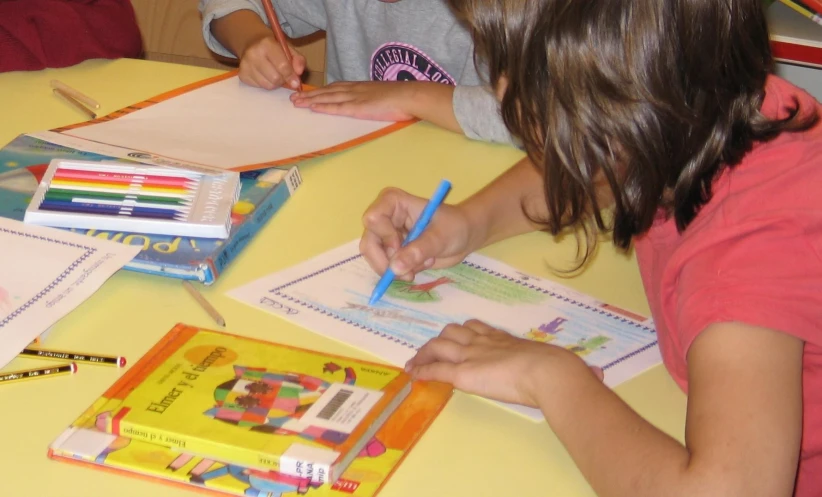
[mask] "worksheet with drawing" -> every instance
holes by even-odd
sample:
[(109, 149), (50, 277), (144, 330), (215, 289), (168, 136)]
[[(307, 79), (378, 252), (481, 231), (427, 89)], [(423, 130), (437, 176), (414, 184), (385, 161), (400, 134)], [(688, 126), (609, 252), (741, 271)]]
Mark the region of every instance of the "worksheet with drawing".
[[(450, 323), (479, 319), (515, 335), (567, 348), (578, 354), (589, 364), (603, 368), (606, 384), (612, 387), (661, 362), (655, 331), (650, 320), (612, 306), (545, 279), (523, 274), (498, 261), (474, 253), (459, 265), (444, 270), (430, 270), (419, 275), (413, 283), (395, 281), (380, 302), (370, 307), (368, 301), (378, 277), (359, 254), (357, 242), (352, 242), (291, 268), (267, 276), (228, 293), (233, 298), (263, 310), (280, 315), (313, 331), (361, 348), (396, 365), (402, 365), (414, 355), (415, 351)], [(534, 419), (542, 419), (538, 410), (516, 406), (508, 406)]]

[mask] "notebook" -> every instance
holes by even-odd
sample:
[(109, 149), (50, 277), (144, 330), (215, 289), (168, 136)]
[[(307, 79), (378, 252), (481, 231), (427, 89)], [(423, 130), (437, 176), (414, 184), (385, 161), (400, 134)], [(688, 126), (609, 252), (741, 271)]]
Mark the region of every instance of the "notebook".
[(224, 239), (228, 237), (231, 229), (231, 211), (239, 196), (240, 190), (239, 174), (235, 172), (216, 173), (212, 174), (182, 169), (137, 165), (126, 165), (112, 162), (77, 161), (54, 159), (50, 163), (24, 214), (24, 223), (63, 228), (78, 228)]

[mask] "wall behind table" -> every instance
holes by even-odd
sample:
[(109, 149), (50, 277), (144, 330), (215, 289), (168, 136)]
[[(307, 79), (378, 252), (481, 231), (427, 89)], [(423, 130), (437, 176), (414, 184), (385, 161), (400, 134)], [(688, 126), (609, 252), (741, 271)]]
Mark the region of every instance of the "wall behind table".
[[(230, 69), (236, 68), (231, 60), (220, 59), (208, 50), (202, 38), (200, 13), (197, 8), (199, 0), (132, 0), (143, 39), (146, 59), (207, 67)], [(319, 33), (295, 42), (301, 52), (306, 56), (309, 72), (307, 83), (318, 86), (323, 84), (325, 75), (325, 36)]]

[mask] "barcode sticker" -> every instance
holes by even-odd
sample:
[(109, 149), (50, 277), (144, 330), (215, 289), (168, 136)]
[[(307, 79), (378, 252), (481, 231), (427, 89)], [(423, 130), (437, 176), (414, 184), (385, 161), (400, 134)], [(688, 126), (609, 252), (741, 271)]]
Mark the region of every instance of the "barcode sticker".
[(332, 384), (301, 418), (302, 423), (350, 434), (359, 424), (382, 396), (383, 392), (345, 384)]

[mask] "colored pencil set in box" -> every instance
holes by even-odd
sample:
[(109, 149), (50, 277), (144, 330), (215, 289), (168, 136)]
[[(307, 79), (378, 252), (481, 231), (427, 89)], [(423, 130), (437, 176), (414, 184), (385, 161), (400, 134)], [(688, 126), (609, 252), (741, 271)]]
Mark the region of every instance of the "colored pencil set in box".
[(239, 172), (207, 174), (188, 170), (108, 162), (74, 161), (56, 159), (51, 162), (26, 211), (24, 218), (25, 223), (55, 227), (125, 231), (143, 233), (225, 239), (229, 236), (231, 225), (231, 211), (238, 198), (240, 190)]

